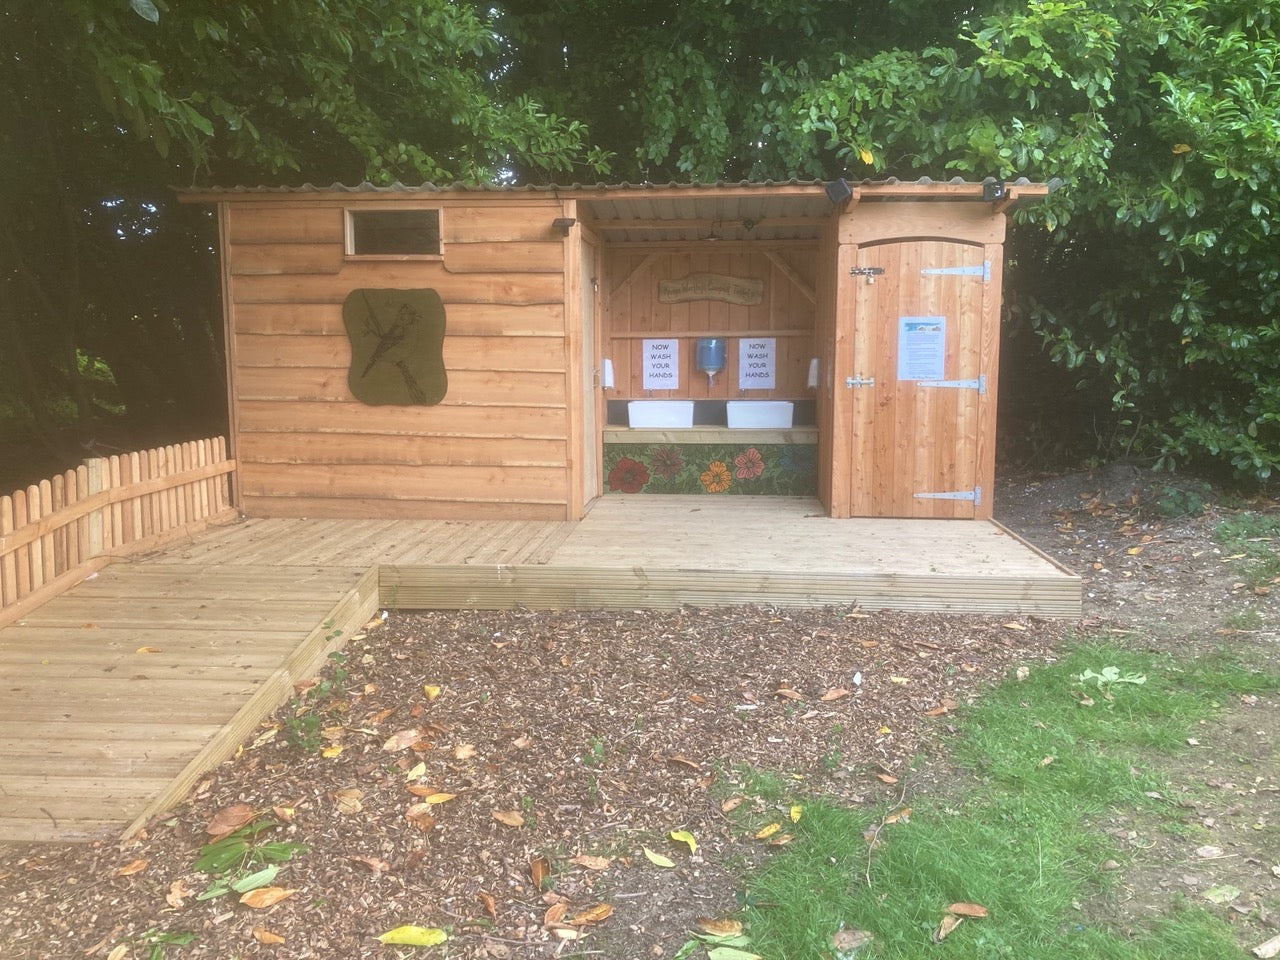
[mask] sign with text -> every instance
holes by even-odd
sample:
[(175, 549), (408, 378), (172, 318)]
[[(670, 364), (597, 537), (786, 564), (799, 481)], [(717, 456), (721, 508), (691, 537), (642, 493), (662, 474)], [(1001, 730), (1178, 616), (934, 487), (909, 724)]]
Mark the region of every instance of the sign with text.
[(675, 339), (644, 339), (642, 345), (643, 390), (670, 390), (677, 389), (679, 385), (679, 341)]
[(776, 385), (776, 338), (752, 338), (739, 340), (739, 390), (764, 389), (774, 389)]
[(758, 279), (738, 278), (715, 274), (705, 273), (690, 275), (680, 279), (659, 281), (659, 301), (663, 303), (678, 303), (696, 300), (715, 300), (740, 305), (759, 305), (762, 301), (763, 281)]
[(899, 317), (899, 323), (897, 379), (901, 381), (928, 380), (942, 380), (945, 376), (946, 317)]

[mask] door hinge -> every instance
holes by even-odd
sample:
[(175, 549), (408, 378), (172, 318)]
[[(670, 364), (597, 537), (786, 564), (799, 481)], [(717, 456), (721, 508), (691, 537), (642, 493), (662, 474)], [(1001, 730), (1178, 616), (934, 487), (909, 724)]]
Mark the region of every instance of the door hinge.
[(932, 388), (976, 389), (980, 396), (985, 396), (987, 389), (987, 379), (984, 374), (975, 379), (949, 380), (932, 380), (916, 381), (917, 386)]
[(922, 493), (915, 493), (913, 498), (920, 499), (963, 501), (971, 502), (980, 506), (982, 502), (982, 486), (976, 486), (972, 491), (957, 491)]
[(864, 378), (860, 376), (846, 378), (846, 387), (850, 388), (866, 386), (875, 386), (875, 378)]
[(963, 276), (974, 276), (981, 277), (984, 283), (989, 282), (991, 278), (991, 266), (990, 261), (985, 261), (980, 265), (956, 267), (926, 268), (921, 270), (922, 275)]

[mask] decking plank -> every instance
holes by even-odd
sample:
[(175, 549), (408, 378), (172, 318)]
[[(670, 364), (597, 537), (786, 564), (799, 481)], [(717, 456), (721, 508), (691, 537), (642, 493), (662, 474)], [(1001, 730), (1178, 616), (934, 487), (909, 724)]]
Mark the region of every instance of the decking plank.
[(1078, 617), (1081, 581), (996, 524), (961, 521), (832, 521), (810, 498), (612, 497), (596, 500), (584, 521), (343, 520), (317, 519), (248, 520), (216, 528), (135, 561), (115, 565), (0, 631), (0, 673), (7, 694), (0, 702), (0, 788), (23, 801), (0, 806), (0, 840), (90, 839), (132, 831), (182, 799), (201, 775), (256, 732), (260, 721), (381, 605), (409, 608), (657, 607), (739, 604), (832, 605)]

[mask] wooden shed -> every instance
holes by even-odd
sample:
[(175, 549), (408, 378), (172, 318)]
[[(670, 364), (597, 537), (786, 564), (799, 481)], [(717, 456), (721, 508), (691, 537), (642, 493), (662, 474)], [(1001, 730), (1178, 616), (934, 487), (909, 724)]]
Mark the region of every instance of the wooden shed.
[(220, 229), (236, 503), (247, 516), (556, 520), (581, 518), (595, 498), (639, 493), (816, 495), (831, 516), (989, 518), (992, 511), (1003, 245), (1008, 210), (1049, 193), (1048, 184), (920, 180), (501, 188), (371, 187), (213, 189), (185, 191), (186, 202), (216, 203)]

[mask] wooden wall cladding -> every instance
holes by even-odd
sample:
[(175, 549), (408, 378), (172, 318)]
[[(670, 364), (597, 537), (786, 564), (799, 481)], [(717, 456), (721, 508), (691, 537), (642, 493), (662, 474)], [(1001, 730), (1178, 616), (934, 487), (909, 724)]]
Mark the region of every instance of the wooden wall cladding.
[[(728, 245), (711, 250), (706, 243), (681, 249), (612, 248), (606, 251), (604, 310), (602, 320), (602, 354), (614, 364), (615, 388), (609, 395), (621, 398), (664, 397), (695, 398), (801, 398), (809, 395), (806, 385), (810, 358), (817, 356), (814, 337), (817, 260), (817, 245), (790, 246), (777, 249)], [(762, 299), (758, 305), (743, 305), (711, 300), (665, 303), (659, 301), (659, 283), (698, 274), (764, 280)], [(777, 387), (772, 390), (738, 390), (738, 338), (745, 336), (777, 338)], [(668, 391), (644, 391), (641, 360), (643, 338), (677, 337), (681, 340), (679, 389)], [(695, 368), (696, 338), (710, 335), (728, 337), (728, 365), (711, 386), (706, 375)]]
[[(418, 205), (442, 208), (443, 260), (345, 258), (343, 205), (333, 203), (228, 203), (224, 238), (237, 455), (240, 463), (241, 507), (248, 515), (279, 516), (566, 518), (568, 509), (568, 406), (564, 238), (550, 224), (563, 210), (555, 200), (500, 207), (436, 198)], [(446, 304), (445, 362), (449, 391), (438, 406), (365, 406), (352, 396), (346, 380), (351, 354), (342, 323), (342, 303), (351, 290), (359, 288), (436, 289)]]

